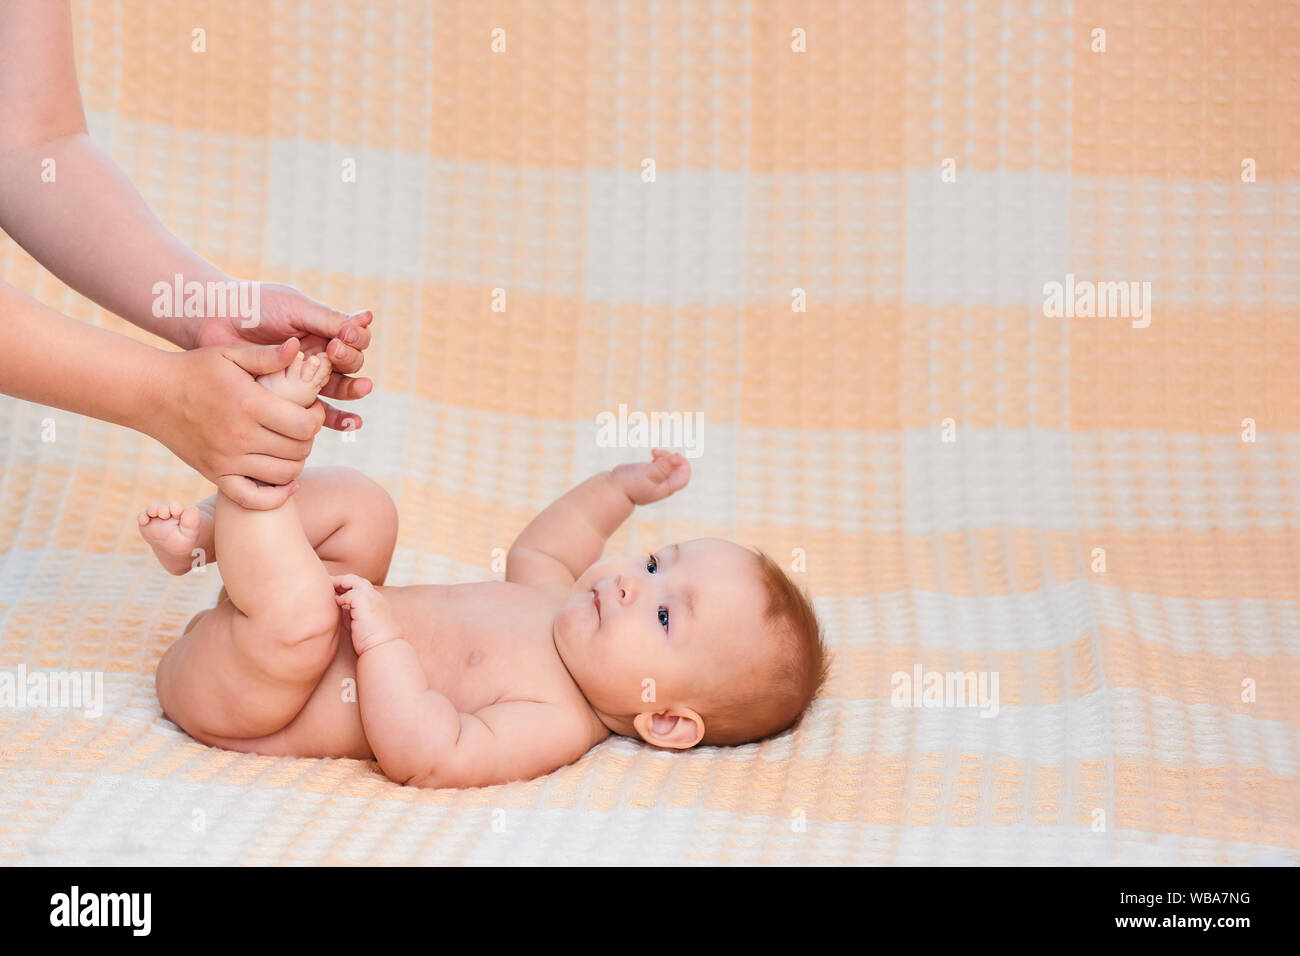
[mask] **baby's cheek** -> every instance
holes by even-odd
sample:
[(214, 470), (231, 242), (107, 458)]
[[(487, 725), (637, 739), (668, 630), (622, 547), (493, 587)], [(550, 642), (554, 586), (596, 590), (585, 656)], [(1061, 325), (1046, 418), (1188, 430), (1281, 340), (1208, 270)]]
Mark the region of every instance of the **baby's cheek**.
[(558, 636), (567, 637), (575, 634), (576, 626), (581, 615), (581, 606), (576, 604), (570, 604), (559, 612), (555, 621), (554, 628)]
[(576, 581), (573, 589), (574, 593), (585, 593), (593, 588), (601, 579), (625, 572), (626, 559), (606, 557), (590, 566)]

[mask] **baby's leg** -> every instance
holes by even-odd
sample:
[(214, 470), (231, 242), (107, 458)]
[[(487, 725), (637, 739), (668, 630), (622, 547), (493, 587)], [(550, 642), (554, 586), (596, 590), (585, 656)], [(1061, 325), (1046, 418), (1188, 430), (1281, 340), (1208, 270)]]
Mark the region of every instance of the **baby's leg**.
[(340, 622), (328, 573), (304, 537), (292, 500), (274, 511), (249, 511), (220, 494), (216, 504), (216, 536), (227, 555), (223, 575), (229, 596), (172, 645), (160, 661), (156, 677), (157, 695), (166, 715), (194, 736), (256, 737), (270, 734), (287, 724), (302, 707), (336, 653)]
[[(299, 486), (293, 497), (305, 537), (331, 574), (357, 573), (377, 585), (383, 585), (391, 560), (397, 527), (397, 513), (390, 496), (381, 485), (354, 469), (342, 467), (307, 468), (298, 479)], [(219, 561), (215, 545), (214, 523), (217, 498), (216, 494), (184, 509), (177, 503), (152, 505), (139, 514), (140, 531), (165, 569), (174, 574), (187, 574), (195, 562), (195, 551), (205, 564)]]
[[(306, 537), (293, 498), (272, 511), (246, 510), (219, 492), (214, 506), (214, 548), (223, 553), (223, 579), (230, 596), (170, 647), (159, 664), (155, 687), (165, 713), (194, 736), (265, 737), (286, 725), (299, 712), (335, 656), (342, 628), (329, 574)], [(314, 359), (302, 373), (315, 385), (306, 401), (311, 401), (329, 375), (327, 363), (321, 376)], [(291, 369), (303, 369), (299, 361)]]

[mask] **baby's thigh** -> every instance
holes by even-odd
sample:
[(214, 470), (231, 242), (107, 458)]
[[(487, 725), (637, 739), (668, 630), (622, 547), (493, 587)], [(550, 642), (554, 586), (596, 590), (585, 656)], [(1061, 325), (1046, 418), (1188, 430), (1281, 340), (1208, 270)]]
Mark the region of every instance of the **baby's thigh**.
[(379, 586), (384, 583), (397, 540), (398, 514), (392, 498), (382, 486), (362, 473), (350, 468), (323, 469), (317, 486), (318, 502), (330, 509), (337, 523), (331, 534), (315, 546), (317, 554), (330, 574), (357, 573)]
[(345, 633), (339, 643), (335, 657), (300, 710), (286, 726), (274, 733), (259, 737), (232, 738), (209, 735), (201, 742), (235, 751), (274, 756), (374, 759), (364, 733), (356, 692), (356, 657), (349, 634)]
[(313, 694), (323, 675), (335, 666), (339, 645), (346, 643), (351, 651), (350, 634), (346, 633), (346, 616), (333, 609), (331, 629), (312, 634), (288, 634), (246, 616), (228, 599), (193, 620), (183, 635), (167, 650), (159, 664), (155, 679), (157, 696), (166, 715), (198, 740), (258, 738), (273, 734), (293, 721)]

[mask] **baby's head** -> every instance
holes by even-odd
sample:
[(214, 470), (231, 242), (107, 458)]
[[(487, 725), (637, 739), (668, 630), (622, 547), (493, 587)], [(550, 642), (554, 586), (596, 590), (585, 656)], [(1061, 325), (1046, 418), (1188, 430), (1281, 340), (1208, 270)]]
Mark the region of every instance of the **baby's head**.
[(806, 597), (768, 556), (722, 539), (703, 538), (669, 546), (644, 557), (604, 557), (577, 578), (570, 599), (554, 621), (554, 642), (569, 672), (604, 723), (614, 732), (664, 747), (684, 749), (698, 744), (731, 745), (756, 741), (788, 728), (803, 714), (826, 679), (828, 663), (815, 614)]

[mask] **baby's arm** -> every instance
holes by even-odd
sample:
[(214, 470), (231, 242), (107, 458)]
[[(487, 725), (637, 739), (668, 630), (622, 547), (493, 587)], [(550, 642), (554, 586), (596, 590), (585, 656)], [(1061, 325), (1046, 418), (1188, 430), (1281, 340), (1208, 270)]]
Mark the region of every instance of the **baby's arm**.
[(448, 697), (430, 688), (414, 647), (402, 637), (401, 629), (384, 600), (369, 581), (355, 574), (332, 576), (338, 604), (350, 610), (353, 645), (357, 653), (358, 701), (366, 738), (384, 774), (394, 781), (421, 787), (475, 787), (537, 777), (580, 757), (586, 751), (589, 726), (575, 710), (539, 700), (501, 700), (472, 714), (460, 713)]
[(352, 639), (357, 656), (358, 699), (364, 732), (382, 770), (389, 778), (405, 783), (426, 770), (435, 756), (454, 744), (458, 728), (455, 711), (446, 697), (430, 689), (414, 647), (404, 639), (402, 629), (385, 601), (369, 581), (356, 574), (331, 575), (338, 605), (350, 611)]
[(612, 470), (595, 475), (572, 489), (541, 512), (521, 533), (512, 546), (507, 558), (506, 579), (566, 594), (578, 577), (601, 557), (606, 541), (630, 515), (636, 505), (648, 504), (666, 497), (685, 486), (690, 476), (689, 464), (683, 456), (653, 448), (651, 461), (619, 465)]

